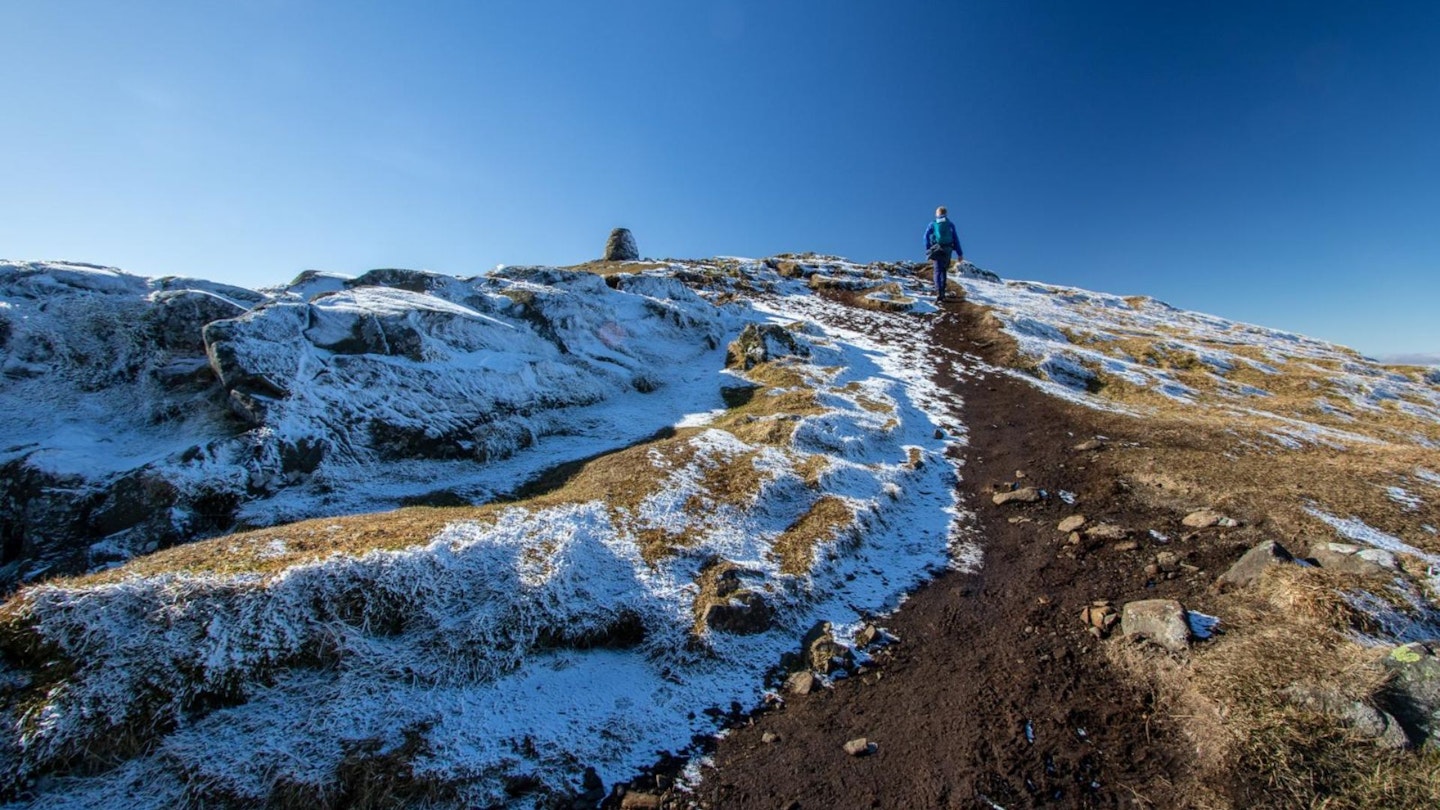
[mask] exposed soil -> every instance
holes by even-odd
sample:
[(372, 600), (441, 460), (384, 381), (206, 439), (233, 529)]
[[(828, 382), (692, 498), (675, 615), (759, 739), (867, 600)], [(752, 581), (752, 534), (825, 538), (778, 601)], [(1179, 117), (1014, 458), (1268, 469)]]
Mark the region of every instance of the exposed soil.
[[(1094, 411), (1046, 396), (1029, 384), (997, 372), (977, 376), (939, 379), (962, 400), (969, 444), (963, 448), (962, 500), (972, 509), (985, 563), (976, 573), (947, 573), (930, 582), (880, 625), (900, 639), (877, 655), (877, 667), (807, 695), (786, 695), (783, 704), (742, 720), (718, 745), (698, 791), (685, 802), (708, 808), (862, 808), (1185, 807), (1188, 748), (1182, 735), (1151, 717), (1150, 698), (1109, 665), (1100, 645), (1128, 642), (1096, 639), (1079, 617), (1092, 600), (1171, 598), (1205, 611), (1210, 583), (1238, 556), (1234, 543), (1185, 535), (1178, 513), (1159, 510), (1133, 495), (1112, 463), (1113, 448), (1149, 440), (1140, 421)], [(937, 315), (936, 342), (999, 363), (1006, 349), (1004, 337), (985, 324), (982, 308), (956, 302)], [(1055, 525), (1075, 513), (1128, 528), (1136, 547), (1091, 540), (1072, 546)], [(1050, 495), (1040, 503), (993, 505), (991, 495), (1013, 483), (1044, 488)], [(1169, 578), (1145, 571), (1161, 549), (1179, 553), (1188, 566)], [(875, 744), (867, 755), (849, 756), (844, 743), (862, 736)], [(1110, 438), (1109, 449), (1078, 451), (1074, 446), (1098, 434)], [(1152, 527), (1170, 537), (1165, 545), (1148, 534)], [(1062, 490), (1075, 495), (1074, 506), (1057, 497)]]

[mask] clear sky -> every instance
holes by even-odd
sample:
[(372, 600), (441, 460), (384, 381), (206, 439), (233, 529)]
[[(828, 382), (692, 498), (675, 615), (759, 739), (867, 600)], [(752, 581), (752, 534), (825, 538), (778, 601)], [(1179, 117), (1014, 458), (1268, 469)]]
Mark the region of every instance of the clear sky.
[(253, 287), (283, 282), (307, 267), (354, 274), (376, 266), (406, 266), (468, 276), (502, 263), (573, 263), (597, 257), (612, 226), (631, 227), (646, 257), (696, 257), (814, 250), (859, 260), (921, 258), (922, 232), (936, 204), (949, 205), (970, 259), (1005, 276), (1157, 297), (1175, 305), (1331, 339), (1373, 354), (1440, 350), (1440, 2), (958, 2), (621, 0), (424, 2), (220, 0), (97, 2), (0, 0), (6, 54), (0, 73), (0, 257), (93, 261), (148, 275), (189, 274)]

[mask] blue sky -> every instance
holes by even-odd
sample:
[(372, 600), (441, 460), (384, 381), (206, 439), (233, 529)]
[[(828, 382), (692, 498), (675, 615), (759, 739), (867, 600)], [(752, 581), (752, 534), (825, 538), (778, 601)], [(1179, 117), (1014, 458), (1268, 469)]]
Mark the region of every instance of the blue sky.
[(1159, 298), (1178, 306), (1311, 334), (1376, 354), (1440, 350), (1440, 3), (870, 2), (314, 2), (279, 0), (0, 3), (7, 63), (0, 75), (0, 257), (94, 261), (149, 275), (186, 274), (252, 286), (281, 283), (307, 267), (355, 274), (373, 266), (409, 266), (468, 276), (502, 263), (574, 263), (597, 256), (611, 227), (630, 226), (647, 257), (761, 256), (808, 249), (862, 260), (920, 258), (921, 233), (936, 203), (949, 205), (970, 259), (1002, 275)]

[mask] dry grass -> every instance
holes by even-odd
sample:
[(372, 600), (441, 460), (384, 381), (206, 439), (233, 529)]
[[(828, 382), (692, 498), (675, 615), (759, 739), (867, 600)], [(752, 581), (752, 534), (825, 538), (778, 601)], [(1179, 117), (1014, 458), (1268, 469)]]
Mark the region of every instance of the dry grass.
[(664, 262), (642, 261), (613, 261), (596, 260), (562, 268), (563, 269), (593, 273), (605, 277), (623, 273), (640, 273), (650, 270), (665, 270), (671, 266)]
[(842, 499), (827, 495), (819, 500), (779, 536), (773, 546), (773, 552), (779, 558), (781, 573), (795, 575), (802, 574), (809, 570), (813, 562), (814, 549), (817, 545), (840, 536), (844, 532), (855, 529), (855, 513)]
[[(1351, 641), (1345, 630), (1353, 613), (1339, 596), (1332, 574), (1298, 567), (1273, 570), (1257, 590), (1233, 597), (1224, 612), (1231, 630), (1211, 646), (1197, 651), (1187, 663), (1118, 640), (1106, 647), (1111, 662), (1150, 688), (1159, 712), (1155, 722), (1185, 733), (1197, 755), (1186, 791), (1200, 807), (1325, 808), (1440, 807), (1440, 755), (1385, 750), (1350, 727), (1338, 715), (1338, 708), (1353, 701), (1373, 705), (1386, 676), (1376, 653)], [(1320, 696), (1335, 710), (1302, 696)]]

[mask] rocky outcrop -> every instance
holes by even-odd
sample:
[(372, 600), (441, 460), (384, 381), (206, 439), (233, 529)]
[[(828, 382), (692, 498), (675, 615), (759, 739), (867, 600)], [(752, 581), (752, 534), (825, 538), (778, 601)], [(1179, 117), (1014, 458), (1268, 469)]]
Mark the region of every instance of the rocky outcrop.
[(726, 367), (737, 367), (743, 370), (749, 370), (760, 364), (782, 357), (792, 355), (809, 356), (809, 347), (788, 328), (775, 324), (748, 324), (729, 346)]
[(756, 577), (758, 572), (750, 572), (728, 561), (717, 560), (706, 566), (699, 577), (699, 593), (695, 600), (696, 629), (740, 635), (748, 635), (763, 632), (770, 628), (773, 618), (773, 610), (762, 594), (746, 586), (746, 576)]
[(511, 456), (553, 432), (570, 430), (566, 410), (664, 386), (667, 368), (716, 348), (723, 333), (721, 313), (676, 279), (641, 276), (620, 278), (612, 288), (594, 274), (545, 268), (512, 268), (473, 280), (397, 268), (373, 270), (353, 280), (314, 272), (297, 278), (295, 286), (262, 293), (194, 279), (147, 279), (108, 268), (54, 263), (0, 264), (0, 404), (12, 415), (0, 429), (1, 464), (8, 471), (0, 485), (0, 515), (8, 522), (3, 544), (10, 579), (41, 573), (77, 572), (232, 526), (239, 509), (300, 485), (331, 501), (336, 480), (352, 488), (375, 478), (378, 465), (424, 461), (484, 463)]
[(203, 331), (205, 326), (216, 321), (238, 317), (247, 309), (231, 300), (212, 293), (196, 290), (173, 290), (154, 293), (150, 299), (156, 306), (146, 314), (153, 327), (156, 343), (161, 348), (189, 354), (203, 354), (205, 350)]
[(1382, 707), (1396, 717), (1413, 745), (1440, 753), (1440, 640), (1432, 640), (1407, 644), (1394, 648), (1382, 662), (1392, 676), (1380, 695)]

